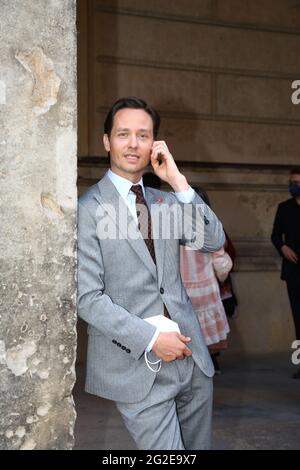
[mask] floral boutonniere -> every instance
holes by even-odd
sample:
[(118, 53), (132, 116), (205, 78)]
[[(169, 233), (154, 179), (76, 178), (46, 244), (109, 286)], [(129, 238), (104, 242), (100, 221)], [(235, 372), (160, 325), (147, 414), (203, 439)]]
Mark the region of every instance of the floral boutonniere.
[(164, 198), (161, 197), (157, 199), (156, 202), (158, 204), (160, 204), (164, 202)]

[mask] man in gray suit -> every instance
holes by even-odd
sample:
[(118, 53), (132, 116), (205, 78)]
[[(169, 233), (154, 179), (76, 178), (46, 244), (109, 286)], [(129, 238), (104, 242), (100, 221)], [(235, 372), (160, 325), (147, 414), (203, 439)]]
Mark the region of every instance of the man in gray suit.
[[(78, 313), (88, 324), (88, 347), (86, 392), (115, 401), (129, 431), (140, 449), (209, 449), (211, 437), (212, 387), (213, 367), (194, 310), (181, 281), (179, 266), (179, 248), (182, 243), (193, 249), (210, 252), (217, 250), (224, 245), (224, 235), (221, 222), (189, 185), (184, 175), (180, 173), (165, 141), (156, 141), (160, 120), (156, 111), (138, 98), (131, 97), (119, 100), (114, 104), (105, 121), (103, 142), (110, 158), (110, 168), (104, 178), (82, 195), (79, 202), (78, 237)], [(165, 192), (143, 186), (142, 174), (150, 162), (157, 177), (171, 186), (174, 192)], [(172, 319), (178, 325), (179, 331), (163, 327), (155, 322), (159, 318), (173, 327)], [(154, 322), (148, 319), (155, 316)]]

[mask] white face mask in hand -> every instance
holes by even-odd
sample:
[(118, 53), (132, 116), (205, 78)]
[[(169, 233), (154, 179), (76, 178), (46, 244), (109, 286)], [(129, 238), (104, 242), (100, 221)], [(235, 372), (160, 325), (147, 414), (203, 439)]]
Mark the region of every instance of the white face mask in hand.
[[(144, 356), (147, 367), (153, 372), (156, 373), (160, 371), (161, 367), (161, 362), (163, 362), (159, 359), (158, 361), (153, 362), (149, 361), (147, 355), (148, 354), (145, 350)], [(157, 369), (152, 368), (152, 365), (157, 365)]]
[[(172, 320), (171, 320), (163, 315), (158, 315), (146, 318), (144, 320), (152, 324), (158, 328), (160, 332), (169, 332), (174, 331), (179, 333), (180, 335), (180, 330), (178, 324)], [(160, 371), (161, 367), (161, 362), (163, 361), (159, 360), (154, 362), (149, 361), (148, 357), (147, 356), (147, 352), (145, 351), (144, 355), (145, 361), (147, 366), (151, 371), (156, 373)], [(157, 369), (152, 368), (153, 365), (157, 365)]]

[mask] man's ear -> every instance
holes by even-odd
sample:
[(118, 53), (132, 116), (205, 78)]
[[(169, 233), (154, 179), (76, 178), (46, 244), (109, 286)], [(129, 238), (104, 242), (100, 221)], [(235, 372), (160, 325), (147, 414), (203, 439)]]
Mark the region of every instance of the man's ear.
[(108, 134), (104, 134), (103, 139), (103, 141), (104, 147), (107, 152), (110, 152), (110, 144)]

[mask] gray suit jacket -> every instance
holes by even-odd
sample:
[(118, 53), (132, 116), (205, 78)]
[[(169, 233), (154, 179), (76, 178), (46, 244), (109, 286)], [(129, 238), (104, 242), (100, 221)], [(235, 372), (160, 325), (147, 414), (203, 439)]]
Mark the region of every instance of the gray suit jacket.
[[(206, 206), (197, 194), (189, 206), (192, 210), (191, 215), (185, 217), (186, 221), (185, 225), (179, 223), (180, 239), (154, 239), (156, 261), (155, 265), (139, 232), (136, 239), (129, 239), (124, 232), (124, 228), (118, 219), (118, 211), (128, 208), (107, 175), (80, 197), (79, 205), (78, 232), (78, 313), (88, 324), (88, 345), (86, 391), (93, 394), (117, 401), (132, 403), (142, 400), (148, 393), (155, 379), (155, 373), (147, 368), (144, 358), (144, 352), (155, 332), (155, 327), (143, 319), (163, 313), (165, 304), (172, 319), (178, 323), (181, 333), (191, 337), (189, 345), (195, 362), (207, 376), (213, 376), (214, 370), (194, 310), (181, 281), (179, 261), (179, 245), (184, 244), (203, 251), (215, 251), (224, 245), (224, 234), (221, 224), (213, 212)], [(176, 210), (181, 215), (180, 209), (187, 205), (179, 203), (174, 194), (147, 188), (145, 189), (147, 204), (154, 209), (163, 203), (167, 213)], [(204, 245), (194, 230), (196, 214), (205, 219), (204, 230)], [(120, 231), (120, 236), (112, 238), (103, 236), (103, 228), (108, 223)], [(154, 232), (157, 227), (156, 218), (152, 218), (152, 225)], [(132, 224), (135, 220), (129, 215), (127, 223)], [(195, 204), (201, 204), (201, 210), (196, 208)]]

